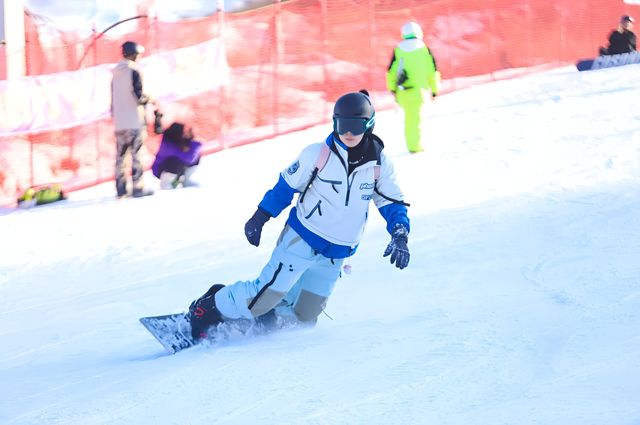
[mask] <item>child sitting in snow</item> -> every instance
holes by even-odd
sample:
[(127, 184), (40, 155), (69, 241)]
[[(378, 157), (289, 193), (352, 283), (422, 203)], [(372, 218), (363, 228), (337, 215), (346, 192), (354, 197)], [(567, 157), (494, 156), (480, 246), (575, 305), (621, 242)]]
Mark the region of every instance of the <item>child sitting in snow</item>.
[(194, 185), (190, 178), (196, 170), (199, 163), (202, 144), (194, 139), (192, 128), (186, 126), (183, 123), (175, 122), (164, 131), (160, 147), (157, 153), (152, 167), (152, 171), (155, 176), (160, 179), (160, 189), (173, 189), (180, 185), (185, 186)]

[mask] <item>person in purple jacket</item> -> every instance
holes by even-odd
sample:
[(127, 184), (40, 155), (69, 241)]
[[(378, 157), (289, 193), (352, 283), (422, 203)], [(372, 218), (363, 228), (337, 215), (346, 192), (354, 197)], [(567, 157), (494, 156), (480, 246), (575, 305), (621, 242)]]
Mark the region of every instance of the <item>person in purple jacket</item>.
[(196, 170), (200, 160), (202, 144), (194, 139), (192, 127), (186, 127), (184, 123), (174, 122), (164, 131), (160, 146), (152, 166), (152, 171), (155, 176), (160, 179), (160, 189), (171, 189), (181, 186), (188, 186), (196, 184), (190, 178)]

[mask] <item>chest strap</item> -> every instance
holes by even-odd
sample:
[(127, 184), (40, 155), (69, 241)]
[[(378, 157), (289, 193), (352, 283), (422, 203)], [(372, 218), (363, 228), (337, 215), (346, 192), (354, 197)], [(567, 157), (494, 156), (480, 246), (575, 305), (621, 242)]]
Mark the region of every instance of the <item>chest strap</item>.
[[(312, 183), (315, 179), (320, 171), (325, 167), (328, 162), (331, 151), (329, 147), (326, 143), (323, 143), (319, 154), (316, 161), (315, 166), (310, 179), (300, 197), (300, 202), (303, 202), (305, 195)], [(374, 184), (377, 182), (380, 176), (380, 165), (376, 164), (374, 167)]]

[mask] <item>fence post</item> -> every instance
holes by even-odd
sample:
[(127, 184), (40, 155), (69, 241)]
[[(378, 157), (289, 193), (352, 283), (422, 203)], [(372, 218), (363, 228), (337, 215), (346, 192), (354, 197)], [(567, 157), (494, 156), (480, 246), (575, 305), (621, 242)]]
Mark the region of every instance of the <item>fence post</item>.
[(322, 39), (321, 56), (322, 54), (321, 63), (322, 63), (323, 87), (324, 98), (321, 121), (324, 122), (329, 114), (328, 103), (330, 101), (327, 88), (328, 81), (327, 62), (327, 57), (328, 53), (327, 48), (328, 43), (327, 30), (327, 0), (320, 0), (321, 12), (321, 29)]
[(5, 74), (7, 80), (15, 79), (27, 75), (26, 58), (25, 24), (24, 26), (25, 16), (24, 9), (22, 0), (0, 0), (0, 42), (5, 46), (4, 51), (5, 56), (4, 61), (0, 62), (5, 64), (6, 69), (0, 71), (0, 74)]
[(35, 176), (34, 177), (35, 172), (34, 167), (35, 169), (34, 158), (34, 142), (31, 133), (27, 136), (27, 138), (29, 142), (29, 159), (30, 181), (30, 186), (34, 186)]
[[(457, 78), (454, 77), (456, 74), (453, 68), (452, 55), (452, 51), (451, 46), (448, 46), (446, 50), (447, 50), (447, 62), (448, 68), (450, 75), (448, 79), (451, 83), (451, 89), (452, 91), (456, 89), (456, 84)], [(451, 5), (447, 3), (447, 23), (446, 27), (447, 35), (448, 40), (452, 32), (451, 16), (452, 18), (451, 9)]]
[(375, 47), (376, 46), (375, 39), (376, 34), (375, 15), (375, 2), (371, 1), (368, 4), (368, 11), (369, 37), (369, 55), (370, 61), (369, 68), (369, 83), (367, 89), (373, 93), (374, 85), (375, 85), (374, 76), (376, 72), (376, 64), (377, 66)]
[[(96, 142), (96, 181), (99, 181), (101, 176), (101, 163), (100, 140), (100, 121), (93, 122), (94, 130), (94, 135)], [(98, 60), (97, 43), (93, 47), (93, 66), (97, 66)], [(96, 25), (94, 20), (92, 28), (92, 38), (95, 38), (97, 35), (97, 30)]]
[[(226, 120), (225, 109), (222, 105), (226, 105), (226, 84), (222, 84), (219, 89), (220, 102), (218, 103), (219, 141), (223, 149), (227, 149), (224, 133), (224, 128)], [(216, 8), (218, 31), (218, 36), (220, 43), (224, 46), (225, 22), (224, 0), (216, 0)], [(226, 53), (226, 47), (224, 49)]]
[[(491, 0), (491, 3), (489, 9), (489, 15), (490, 13), (489, 22), (490, 31), (489, 46), (489, 53), (490, 57), (495, 57), (496, 53), (495, 40), (494, 34), (496, 33), (496, 29), (495, 16), (497, 12), (495, 0)], [(489, 66), (491, 67), (490, 72), (491, 80), (494, 81), (496, 80), (495, 76), (494, 63)]]
[(279, 66), (283, 57), (282, 34), (281, 9), (281, 0), (274, 0), (274, 32), (275, 54), (274, 63), (272, 64), (273, 74), (273, 98), (272, 96), (273, 103), (274, 119), (273, 123), (274, 127), (274, 134), (280, 134), (279, 123), (279, 113), (280, 115), (279, 100)]

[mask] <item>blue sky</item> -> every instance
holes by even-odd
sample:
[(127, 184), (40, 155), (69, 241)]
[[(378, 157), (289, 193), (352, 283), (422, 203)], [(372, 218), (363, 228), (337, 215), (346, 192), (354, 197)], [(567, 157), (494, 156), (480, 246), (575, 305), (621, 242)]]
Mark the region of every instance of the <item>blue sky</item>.
[[(82, 33), (90, 33), (94, 23), (99, 30), (107, 27), (113, 23), (137, 14), (135, 1), (129, 0), (24, 0), (26, 8), (33, 13), (45, 18), (53, 27), (65, 30), (76, 30)], [(185, 18), (207, 16), (216, 12), (216, 1), (208, 0), (182, 0), (178, 2), (171, 0), (155, 0), (155, 9), (159, 19), (170, 21)], [(224, 5), (226, 11), (232, 12), (271, 3), (269, 0), (225, 0)]]

